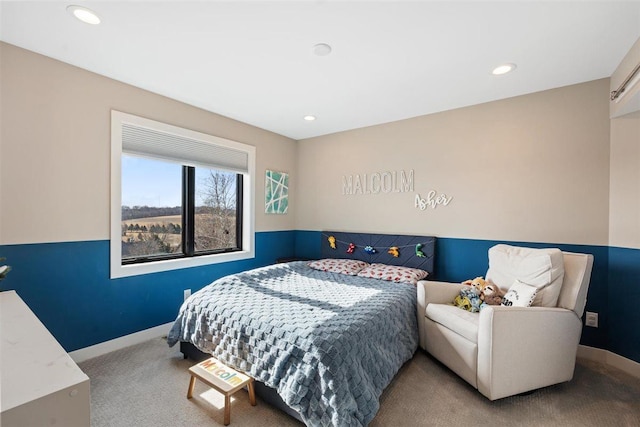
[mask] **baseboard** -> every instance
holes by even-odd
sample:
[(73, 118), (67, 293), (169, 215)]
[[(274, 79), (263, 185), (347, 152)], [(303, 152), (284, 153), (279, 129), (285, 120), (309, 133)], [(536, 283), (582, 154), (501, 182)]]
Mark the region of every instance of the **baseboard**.
[(74, 351), (69, 353), (70, 357), (77, 363), (121, 349), (153, 339), (161, 337), (166, 335), (174, 322), (164, 324), (121, 337), (104, 342), (88, 347)]
[[(173, 321), (165, 324), (134, 333), (78, 350), (69, 353), (70, 357), (77, 363), (121, 349), (153, 339), (165, 336), (173, 324)], [(606, 350), (582, 345), (578, 345), (577, 357), (609, 365), (625, 372), (637, 378), (640, 378), (640, 363), (634, 361)]]
[(640, 363), (633, 361), (610, 351), (592, 347), (580, 345), (578, 347), (577, 357), (605, 364), (621, 370), (628, 374), (640, 379)]

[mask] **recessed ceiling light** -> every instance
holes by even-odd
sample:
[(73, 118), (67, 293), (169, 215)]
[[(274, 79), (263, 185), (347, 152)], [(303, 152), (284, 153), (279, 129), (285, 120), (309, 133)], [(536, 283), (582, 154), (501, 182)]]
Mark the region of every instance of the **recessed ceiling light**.
[(499, 66), (493, 69), (492, 74), (496, 75), (500, 75), (508, 73), (516, 69), (516, 64), (511, 63), (507, 63)]
[(306, 115), (305, 117), (304, 115), (304, 120), (308, 121), (312, 121), (316, 120), (316, 117), (312, 115)]
[(85, 23), (93, 25), (98, 25), (101, 21), (97, 14), (89, 9), (80, 6), (74, 5), (70, 5), (65, 9), (76, 18)]
[(331, 46), (325, 43), (320, 43), (313, 46), (313, 53), (318, 56), (326, 56), (330, 54), (332, 50)]

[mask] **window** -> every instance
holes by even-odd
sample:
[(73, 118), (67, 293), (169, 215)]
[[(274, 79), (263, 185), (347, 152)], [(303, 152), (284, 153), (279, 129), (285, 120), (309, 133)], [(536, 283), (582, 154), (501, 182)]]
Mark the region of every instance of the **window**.
[(179, 164), (123, 154), (121, 158), (121, 258), (124, 263), (134, 263), (180, 253), (182, 244), (183, 219), (181, 201), (181, 190), (182, 168)]
[(111, 278), (120, 277), (254, 257), (253, 199), (255, 147), (118, 112), (112, 110), (111, 265)]
[(128, 264), (212, 253), (237, 251), (242, 249), (241, 233), (238, 229), (242, 223), (242, 198), (238, 193), (242, 188), (242, 175), (215, 169), (185, 166), (169, 162), (128, 155), (122, 153), (121, 176), (122, 206), (121, 215), (122, 247), (121, 256), (123, 264)]

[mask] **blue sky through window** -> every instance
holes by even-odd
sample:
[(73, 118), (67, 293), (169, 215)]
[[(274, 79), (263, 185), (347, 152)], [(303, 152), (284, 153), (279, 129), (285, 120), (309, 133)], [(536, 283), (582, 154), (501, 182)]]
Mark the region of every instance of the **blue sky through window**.
[[(121, 206), (127, 206), (172, 207), (181, 206), (182, 200), (182, 164), (122, 154), (122, 174), (122, 195)], [(201, 185), (205, 180), (211, 169), (201, 168), (196, 168), (196, 182)], [(204, 204), (200, 193), (196, 191), (196, 205), (200, 206)], [(235, 193), (235, 183), (233, 183), (232, 192)]]
[(181, 206), (182, 194), (182, 166), (175, 163), (126, 155), (122, 155), (122, 206), (129, 206), (172, 207)]

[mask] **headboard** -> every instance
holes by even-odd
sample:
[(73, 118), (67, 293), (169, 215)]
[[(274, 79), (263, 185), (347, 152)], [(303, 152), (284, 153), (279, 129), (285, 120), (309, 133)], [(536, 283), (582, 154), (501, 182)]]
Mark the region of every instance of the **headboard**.
[[(337, 232), (329, 231), (322, 231), (321, 236), (321, 258), (359, 259), (371, 263), (381, 263), (422, 269), (429, 272), (429, 277), (434, 277), (434, 259), (436, 238), (432, 236), (393, 235), (381, 234)], [(399, 256), (395, 257), (387, 251), (392, 247), (398, 247)], [(369, 254), (364, 251), (365, 246), (371, 246), (377, 251), (373, 254)], [(335, 238), (336, 249), (331, 248), (329, 241), (330, 235)], [(353, 243), (356, 247), (353, 253), (346, 253), (350, 243)], [(423, 245), (419, 248), (425, 257), (417, 256), (416, 248), (418, 244)]]

